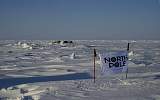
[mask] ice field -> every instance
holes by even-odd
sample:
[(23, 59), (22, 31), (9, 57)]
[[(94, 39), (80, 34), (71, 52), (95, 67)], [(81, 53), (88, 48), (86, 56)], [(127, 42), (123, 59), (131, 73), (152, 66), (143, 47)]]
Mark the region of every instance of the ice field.
[[(136, 41), (130, 40), (82, 40), (64, 41), (42, 40), (23, 40), (19, 41), (13, 40), (1, 40), (0, 43), (0, 100), (160, 100), (160, 40), (140, 40)], [(94, 84), (93, 77), (93, 49), (95, 48), (98, 54), (102, 52), (106, 52), (122, 50), (127, 50), (127, 43), (130, 43), (129, 61), (128, 66), (128, 79), (125, 78), (125, 73), (107, 76), (101, 76), (100, 69), (100, 64), (99, 57), (96, 58), (96, 81)]]

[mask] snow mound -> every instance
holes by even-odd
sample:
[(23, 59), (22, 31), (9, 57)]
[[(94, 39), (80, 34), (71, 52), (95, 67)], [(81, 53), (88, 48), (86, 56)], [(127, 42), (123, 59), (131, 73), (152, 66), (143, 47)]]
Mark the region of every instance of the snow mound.
[(48, 60), (43, 62), (64, 62), (61, 58), (57, 57), (53, 58), (51, 58)]
[(20, 89), (11, 90), (1, 89), (0, 92), (0, 100), (21, 100), (23, 96), (22, 95), (20, 92)]
[(152, 96), (153, 100), (160, 100), (160, 95), (152, 95), (151, 98)]
[(146, 65), (142, 63), (143, 64), (135, 64), (134, 62), (130, 61), (128, 61), (128, 67), (144, 67)]
[(70, 59), (75, 59), (76, 55), (75, 57), (75, 53), (73, 53), (70, 55)]

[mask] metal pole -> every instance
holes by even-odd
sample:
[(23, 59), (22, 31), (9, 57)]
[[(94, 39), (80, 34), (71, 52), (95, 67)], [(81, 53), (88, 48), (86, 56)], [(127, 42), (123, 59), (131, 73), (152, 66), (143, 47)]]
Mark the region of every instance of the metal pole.
[[(127, 48), (127, 52), (129, 52), (129, 47), (130, 43), (128, 43)], [(127, 76), (128, 74), (128, 68), (127, 66), (126, 77), (126, 79), (129, 77)]]
[(97, 54), (96, 53), (96, 49), (94, 49), (94, 62), (93, 60), (94, 66), (94, 78), (93, 76), (94, 80), (94, 84), (95, 82), (95, 77), (96, 79), (95, 74), (96, 74), (95, 67), (95, 62)]

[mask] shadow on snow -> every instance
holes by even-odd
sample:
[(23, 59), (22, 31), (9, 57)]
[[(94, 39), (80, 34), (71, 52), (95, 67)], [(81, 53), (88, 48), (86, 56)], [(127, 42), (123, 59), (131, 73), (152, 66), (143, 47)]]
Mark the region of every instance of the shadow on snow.
[(31, 77), (15, 78), (10, 78), (0, 79), (0, 88), (5, 88), (16, 85), (23, 84), (31, 83), (42, 82), (54, 81), (58, 81), (73, 80), (88, 79), (89, 79), (93, 78), (89, 75), (91, 74), (85, 73), (75, 73), (73, 74), (62, 75), (52, 76), (45, 76)]

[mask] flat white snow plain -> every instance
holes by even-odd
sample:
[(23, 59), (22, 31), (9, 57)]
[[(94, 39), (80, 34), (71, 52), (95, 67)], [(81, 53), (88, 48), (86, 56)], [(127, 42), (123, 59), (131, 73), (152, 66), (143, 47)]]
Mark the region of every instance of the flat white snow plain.
[[(73, 43), (60, 44), (56, 43), (52, 40), (38, 40), (30, 41), (24, 40), (20, 41), (10, 40), (1, 40), (0, 43), (0, 100), (160, 100), (160, 41), (156, 40), (140, 40), (136, 41), (126, 40), (73, 40)], [(97, 54), (101, 52), (122, 50), (126, 50), (128, 41), (130, 43), (129, 64), (128, 63), (129, 68), (128, 79), (125, 78), (125, 73), (107, 76), (101, 76), (100, 72), (99, 57), (96, 58), (96, 80), (94, 84), (93, 77), (93, 51), (94, 47), (97, 51)], [(25, 48), (18, 43), (26, 44), (31, 48)]]

